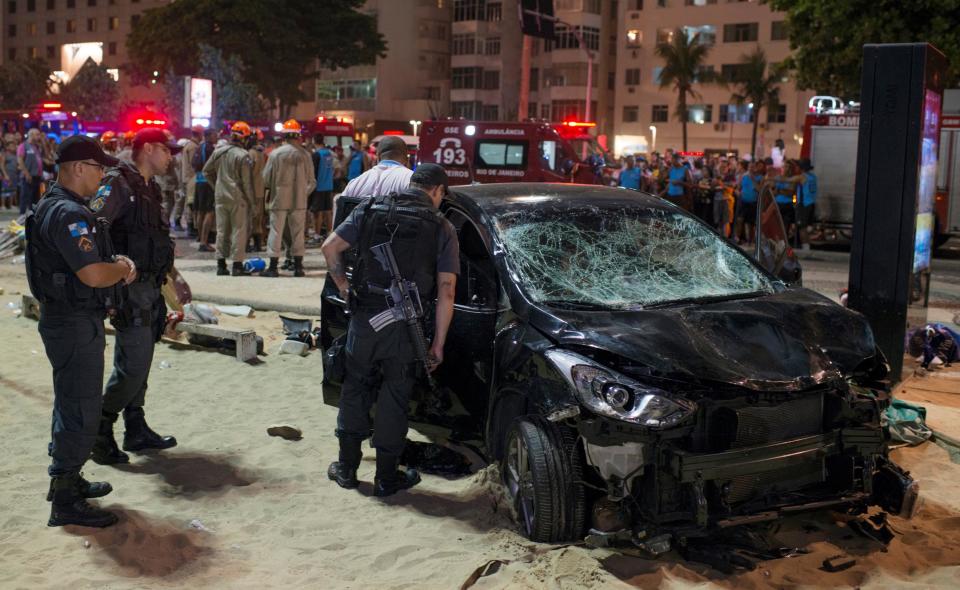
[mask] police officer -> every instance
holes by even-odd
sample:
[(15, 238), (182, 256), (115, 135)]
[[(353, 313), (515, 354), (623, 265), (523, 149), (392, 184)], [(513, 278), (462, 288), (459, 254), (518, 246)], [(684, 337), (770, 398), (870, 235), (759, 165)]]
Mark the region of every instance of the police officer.
[[(247, 151), (253, 134), (248, 124), (238, 120), (231, 127), (230, 141), (227, 145), (217, 148), (204, 166), (203, 173), (207, 180), (215, 189), (217, 235), (216, 239), (217, 275), (245, 276), (250, 274), (243, 267), (249, 229), (249, 212), (254, 205), (253, 160)], [(232, 255), (233, 262), (232, 271), (227, 271), (226, 262), (227, 255)]]
[(135, 264), (128, 257), (118, 256), (114, 262), (107, 255), (109, 244), (103, 230), (98, 231), (97, 219), (86, 205), (96, 192), (106, 166), (114, 166), (118, 160), (105, 154), (95, 140), (79, 135), (65, 139), (59, 146), (57, 156), (58, 178), (26, 221), (26, 267), (31, 291), (41, 305), (39, 331), (53, 370), (54, 403), (52, 425), (51, 464), (48, 470), (51, 480), (48, 498), (52, 505), (49, 527), (73, 524), (98, 527), (109, 526), (117, 521), (116, 515), (87, 504), (86, 499), (104, 496), (113, 490), (108, 482), (86, 482), (80, 472), (93, 447), (101, 408), (105, 340), (103, 323), (107, 306), (115, 303), (111, 288), (123, 281), (129, 283), (137, 277)]
[[(403, 279), (416, 282), (422, 302), (432, 302), (436, 296), (435, 329), (429, 351), (431, 371), (442, 362), (444, 344), (453, 312), (454, 291), (459, 267), (459, 252), (455, 229), (437, 210), (446, 192), (448, 181), (442, 166), (427, 163), (420, 165), (410, 179), (409, 187), (403, 192), (372, 198), (357, 206), (322, 246), (331, 277), (352, 310), (346, 341), (346, 377), (342, 387), (337, 427), (340, 448), (339, 460), (329, 466), (328, 477), (347, 489), (358, 487), (357, 471), (361, 458), (361, 443), (370, 433), (369, 412), (374, 401), (377, 405), (372, 445), (377, 449), (374, 494), (386, 496), (411, 487), (421, 480), (415, 469), (398, 470), (399, 460), (405, 444), (409, 396), (420, 369), (405, 322), (394, 322), (375, 330), (369, 320), (387, 309), (385, 297), (372, 291), (370, 285), (389, 287), (391, 277), (374, 258), (369, 247), (390, 241)], [(359, 259), (349, 284), (344, 271), (343, 252), (357, 245)]]
[(116, 251), (133, 259), (139, 270), (138, 280), (128, 286), (125, 304), (111, 320), (116, 330), (114, 369), (105, 389), (99, 430), (92, 457), (95, 462), (105, 465), (130, 462), (128, 455), (118, 449), (112, 428), (122, 410), (124, 415), (125, 429), (123, 450), (134, 452), (149, 449), (165, 449), (177, 445), (175, 437), (158, 435), (145, 422), (143, 407), (155, 342), (159, 340), (165, 326), (166, 308), (160, 288), (173, 267), (174, 246), (169, 234), (169, 226), (161, 210), (161, 192), (153, 177), (168, 169), (171, 157), (182, 149), (157, 128), (138, 131), (132, 142), (132, 161), (122, 161), (108, 171), (90, 207), (111, 222), (111, 237)]

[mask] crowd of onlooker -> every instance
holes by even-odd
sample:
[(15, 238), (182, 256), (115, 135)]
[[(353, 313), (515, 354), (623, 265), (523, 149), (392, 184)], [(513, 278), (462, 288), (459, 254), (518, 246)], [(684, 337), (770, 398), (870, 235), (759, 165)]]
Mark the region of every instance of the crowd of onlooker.
[(33, 204), (38, 201), (42, 193), (43, 185), (55, 177), (55, 163), (56, 143), (37, 129), (31, 129), (23, 136), (16, 133), (4, 133), (3, 138), (4, 149), (2, 165), (0, 170), (0, 200), (4, 209), (18, 208), (20, 215), (25, 214)]
[(614, 170), (610, 183), (622, 187), (656, 194), (693, 213), (725, 236), (738, 243), (753, 243), (759, 202), (763, 199), (774, 199), (790, 240), (805, 245), (809, 244), (814, 223), (817, 194), (817, 179), (809, 159), (775, 161), (771, 158), (753, 160), (732, 155), (687, 156), (668, 148), (664, 154), (628, 155), (621, 158), (620, 169)]

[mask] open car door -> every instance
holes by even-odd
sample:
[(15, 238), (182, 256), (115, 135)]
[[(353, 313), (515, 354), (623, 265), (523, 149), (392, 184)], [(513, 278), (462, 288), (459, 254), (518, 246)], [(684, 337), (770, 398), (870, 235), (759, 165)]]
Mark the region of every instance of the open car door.
[(753, 255), (763, 268), (789, 285), (801, 286), (802, 282), (802, 270), (788, 239), (788, 235), (771, 187), (767, 186), (760, 193), (757, 211), (755, 250)]

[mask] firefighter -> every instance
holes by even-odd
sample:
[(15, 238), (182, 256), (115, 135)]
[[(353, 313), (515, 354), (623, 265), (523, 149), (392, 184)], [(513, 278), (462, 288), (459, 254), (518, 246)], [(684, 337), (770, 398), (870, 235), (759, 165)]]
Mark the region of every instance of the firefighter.
[[(247, 276), (251, 273), (244, 270), (243, 265), (249, 229), (249, 214), (255, 203), (253, 175), (254, 162), (248, 151), (254, 138), (251, 128), (246, 122), (238, 121), (231, 126), (230, 143), (216, 149), (203, 167), (203, 174), (214, 188), (217, 229), (216, 243), (217, 275)], [(226, 261), (229, 254), (232, 259), (232, 270), (227, 270)]]
[[(403, 278), (416, 284), (423, 302), (432, 302), (436, 296), (435, 329), (429, 349), (431, 371), (442, 362), (444, 344), (452, 316), (456, 280), (459, 269), (459, 249), (455, 229), (437, 210), (446, 193), (448, 181), (444, 168), (436, 164), (426, 163), (419, 166), (410, 179), (409, 187), (402, 192), (373, 197), (364, 204), (358, 205), (324, 242), (322, 249), (331, 276), (351, 310), (345, 349), (346, 376), (343, 384), (336, 430), (340, 448), (338, 460), (330, 465), (327, 476), (343, 488), (357, 488), (357, 470), (362, 456), (361, 443), (370, 433), (370, 410), (373, 403), (377, 404), (372, 443), (376, 450), (375, 496), (386, 496), (411, 487), (421, 480), (415, 469), (397, 470), (407, 434), (407, 411), (409, 396), (419, 370), (414, 345), (404, 321), (382, 324), (377, 332), (370, 320), (387, 310), (386, 297), (375, 292), (376, 287), (389, 287), (392, 277), (376, 260), (369, 247), (389, 241)], [(359, 259), (349, 282), (345, 274), (343, 252), (357, 246)]]
[(118, 152), (118, 141), (117, 134), (113, 131), (109, 130), (102, 133), (100, 140), (104, 151), (108, 156), (116, 157)]
[(253, 161), (253, 173), (254, 199), (250, 214), (250, 231), (253, 241), (252, 251), (262, 252), (265, 234), (265, 214), (263, 170), (266, 162), (266, 157), (263, 144), (264, 138), (263, 132), (257, 129), (255, 142), (248, 151)]
[(169, 273), (173, 273), (174, 247), (161, 207), (160, 190), (153, 178), (167, 169), (173, 154), (181, 150), (161, 129), (143, 129), (136, 134), (131, 145), (132, 162), (121, 162), (109, 170), (90, 208), (111, 223), (111, 236), (115, 251), (133, 259), (139, 271), (138, 280), (128, 286), (124, 305), (110, 320), (116, 330), (114, 369), (105, 389), (99, 431), (92, 455), (93, 461), (105, 465), (130, 462), (128, 455), (117, 448), (113, 428), (121, 410), (124, 416), (125, 430), (122, 450), (134, 452), (150, 449), (167, 449), (178, 444), (173, 436), (160, 436), (147, 425), (143, 408), (155, 342), (159, 340), (165, 326), (166, 306), (160, 290)]
[(103, 322), (112, 294), (110, 289), (122, 281), (130, 282), (137, 277), (136, 265), (127, 257), (109, 258), (109, 245), (87, 203), (96, 192), (106, 166), (114, 166), (119, 161), (104, 153), (95, 140), (82, 135), (68, 137), (60, 144), (57, 155), (58, 179), (26, 220), (26, 268), (30, 290), (41, 305), (39, 330), (47, 356), (53, 368), (53, 393), (52, 443), (47, 448), (52, 460), (48, 472), (51, 478), (47, 500), (53, 502), (48, 526), (77, 525), (103, 527), (116, 523), (117, 515), (87, 504), (86, 499), (104, 496), (113, 490), (108, 482), (87, 482), (80, 472), (94, 445), (101, 406), (105, 340)]
[[(191, 129), (191, 136), (185, 140), (182, 151), (179, 157), (180, 179), (182, 196), (185, 206), (191, 213), (183, 216), (187, 218), (188, 233), (191, 234), (196, 231), (193, 220), (196, 184), (196, 172), (193, 168), (192, 161), (203, 139), (204, 127), (195, 124)], [(177, 219), (171, 220), (171, 226), (175, 226)], [(178, 204), (177, 210), (182, 211), (184, 207)], [(181, 219), (180, 229), (185, 229)]]
[(271, 265), (260, 274), (266, 277), (278, 277), (279, 257), (282, 251), (282, 241), (285, 227), (289, 229), (294, 259), (294, 276), (304, 277), (303, 260), (305, 250), (304, 237), (307, 201), (316, 184), (311, 156), (302, 146), (302, 128), (296, 120), (291, 119), (283, 123), (284, 144), (270, 153), (262, 174), (267, 194), (267, 207), (270, 212), (270, 227), (267, 250)]
[(127, 131), (122, 134), (120, 141), (120, 151), (115, 156), (121, 160), (129, 162), (132, 158), (132, 145), (136, 134), (132, 131)]

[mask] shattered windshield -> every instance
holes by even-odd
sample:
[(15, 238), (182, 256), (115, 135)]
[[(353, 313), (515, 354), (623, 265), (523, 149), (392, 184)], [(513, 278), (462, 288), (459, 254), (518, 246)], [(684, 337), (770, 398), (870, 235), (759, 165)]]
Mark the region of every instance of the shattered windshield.
[(591, 206), (587, 207), (546, 207), (505, 211), (494, 218), (511, 265), (529, 296), (536, 302), (547, 304), (582, 304), (612, 308), (628, 309), (667, 303), (683, 299), (720, 299), (748, 294), (773, 292), (772, 282), (741, 253), (693, 218), (673, 210), (643, 207)]

